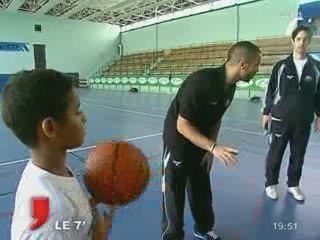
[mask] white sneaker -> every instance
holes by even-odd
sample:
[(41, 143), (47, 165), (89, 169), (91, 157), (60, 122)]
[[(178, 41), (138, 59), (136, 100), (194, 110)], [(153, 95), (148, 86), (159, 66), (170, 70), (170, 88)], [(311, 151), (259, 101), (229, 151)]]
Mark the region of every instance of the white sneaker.
[(298, 201), (304, 201), (305, 199), (305, 195), (301, 190), (299, 187), (289, 187), (288, 190), (288, 192), (292, 194), (294, 198)]
[(266, 195), (270, 198), (274, 200), (278, 199), (278, 194), (276, 186), (278, 185), (271, 185), (265, 188)]
[(213, 230), (206, 233), (207, 234), (203, 234), (196, 232), (194, 232), (194, 236), (198, 239), (207, 240), (221, 240), (221, 239)]

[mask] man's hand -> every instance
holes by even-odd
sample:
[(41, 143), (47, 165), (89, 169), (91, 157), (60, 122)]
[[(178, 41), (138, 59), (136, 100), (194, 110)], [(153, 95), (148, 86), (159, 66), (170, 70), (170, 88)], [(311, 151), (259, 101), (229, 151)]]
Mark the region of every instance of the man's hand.
[(317, 117), (315, 120), (314, 130), (316, 131), (320, 131), (320, 117)]
[(262, 126), (264, 130), (266, 128), (264, 127), (268, 124), (269, 127), (271, 125), (271, 121), (272, 119), (270, 115), (263, 115), (262, 120)]
[(209, 152), (207, 152), (202, 159), (201, 166), (205, 167), (207, 172), (209, 173), (212, 167), (213, 163), (213, 154)]
[(216, 145), (212, 152), (214, 156), (218, 158), (224, 165), (226, 167), (230, 167), (238, 163), (238, 158), (237, 160), (236, 155), (238, 155), (238, 150), (237, 150), (233, 148), (224, 146)]

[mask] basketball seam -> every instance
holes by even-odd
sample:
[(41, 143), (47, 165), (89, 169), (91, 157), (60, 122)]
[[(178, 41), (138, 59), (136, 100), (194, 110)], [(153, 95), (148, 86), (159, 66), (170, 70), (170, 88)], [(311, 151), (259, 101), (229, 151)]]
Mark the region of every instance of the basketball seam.
[(116, 164), (118, 160), (119, 150), (119, 144), (121, 143), (116, 143), (115, 152), (115, 161), (111, 161), (113, 162), (112, 167), (112, 172), (113, 176), (112, 185), (113, 193), (115, 193), (115, 186), (116, 182), (115, 179), (117, 178), (116, 169)]

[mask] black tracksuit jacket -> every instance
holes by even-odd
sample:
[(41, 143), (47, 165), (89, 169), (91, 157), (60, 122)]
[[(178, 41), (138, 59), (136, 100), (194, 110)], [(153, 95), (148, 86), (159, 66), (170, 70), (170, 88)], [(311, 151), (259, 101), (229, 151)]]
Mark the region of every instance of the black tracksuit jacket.
[(308, 59), (303, 69), (300, 81), (299, 82), (297, 71), (293, 59), (293, 53), (286, 58), (277, 62), (273, 68), (270, 80), (266, 92), (266, 96), (263, 108), (262, 110), (264, 115), (269, 115), (270, 113), (272, 117), (285, 122), (297, 121), (309, 124), (314, 120), (314, 115), (320, 116), (320, 63), (308, 55)]

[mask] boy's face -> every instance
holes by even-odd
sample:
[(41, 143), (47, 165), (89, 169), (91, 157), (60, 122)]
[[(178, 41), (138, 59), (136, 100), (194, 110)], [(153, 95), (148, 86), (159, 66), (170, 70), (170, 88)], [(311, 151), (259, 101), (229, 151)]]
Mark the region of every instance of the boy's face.
[(84, 140), (86, 129), (86, 117), (84, 113), (80, 109), (80, 99), (77, 92), (74, 88), (70, 93), (68, 97), (68, 106), (62, 121), (57, 121), (50, 118), (45, 119), (42, 123), (42, 130), (43, 132), (49, 140), (49, 144), (54, 146), (54, 148), (65, 149), (65, 150), (75, 148), (81, 146)]
[(62, 144), (68, 149), (69, 149), (81, 146), (84, 140), (85, 135), (86, 131), (86, 118), (85, 114), (81, 111), (80, 106), (80, 98), (76, 90), (74, 88), (70, 96), (70, 103), (67, 109), (65, 117), (65, 121), (60, 125), (59, 132), (58, 136)]

